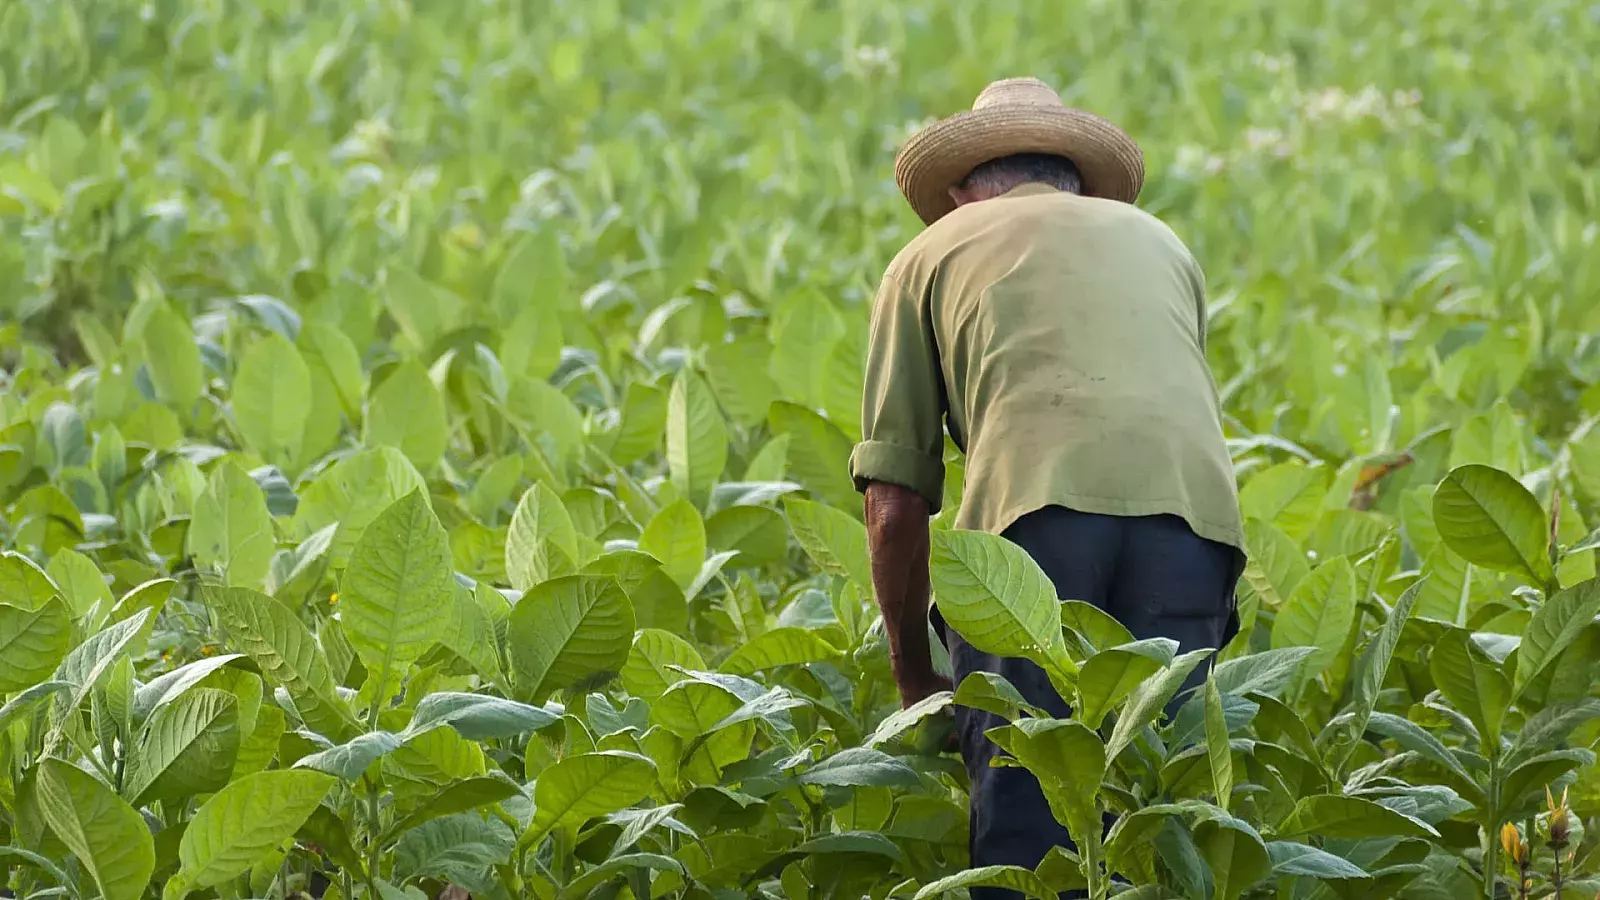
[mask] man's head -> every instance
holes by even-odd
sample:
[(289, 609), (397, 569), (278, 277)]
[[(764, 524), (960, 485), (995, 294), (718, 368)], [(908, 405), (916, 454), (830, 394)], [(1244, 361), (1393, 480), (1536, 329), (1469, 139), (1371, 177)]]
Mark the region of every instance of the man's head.
[(1050, 154), (1024, 153), (1006, 156), (980, 164), (956, 185), (949, 188), (950, 197), (958, 206), (998, 197), (1023, 184), (1036, 182), (1049, 185), (1060, 190), (1076, 194), (1082, 192), (1082, 179), (1077, 167), (1067, 158)]

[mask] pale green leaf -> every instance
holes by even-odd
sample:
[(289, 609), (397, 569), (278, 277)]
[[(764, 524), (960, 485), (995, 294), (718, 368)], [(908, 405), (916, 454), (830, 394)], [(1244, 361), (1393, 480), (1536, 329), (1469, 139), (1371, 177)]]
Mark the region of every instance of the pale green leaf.
[(355, 727), (347, 705), (336, 693), (333, 672), (315, 638), (292, 610), (270, 597), (247, 589), (207, 587), (204, 591), (205, 599), (229, 632), (229, 645), (248, 655), (274, 683), (284, 688), (293, 700), (295, 708), (310, 728), (332, 739), (338, 740), (353, 732)]
[(1433, 498), (1434, 523), (1446, 544), (1468, 562), (1525, 577), (1541, 588), (1553, 580), (1550, 552), (1550, 525), (1537, 499), (1510, 474), (1483, 465), (1468, 465), (1453, 470), (1440, 484)]
[(1285, 602), (1272, 627), (1271, 644), (1273, 649), (1301, 646), (1316, 648), (1301, 671), (1307, 673), (1317, 673), (1333, 663), (1348, 637), (1357, 611), (1358, 591), (1357, 576), (1348, 559), (1339, 557), (1326, 563), (1301, 582)]
[(212, 474), (198, 502), (187, 535), (187, 548), (198, 566), (219, 569), (228, 585), (256, 589), (263, 587), (276, 547), (276, 538), (272, 517), (261, 489), (252, 477), (232, 461), (224, 461)]
[(726, 466), (728, 436), (725, 422), (710, 389), (697, 373), (685, 369), (675, 380), (670, 393), (666, 429), (666, 457), (672, 482), (684, 496), (699, 504), (703, 504)]
[(199, 349), (189, 325), (180, 314), (165, 303), (159, 303), (144, 321), (140, 336), (146, 367), (158, 398), (186, 418), (191, 415), (203, 389), (203, 372)]
[(247, 446), (267, 461), (282, 466), (297, 458), (312, 404), (311, 371), (293, 344), (286, 337), (270, 331), (244, 353), (233, 381), (231, 405), (235, 423)]
[(1517, 653), (1517, 662), (1513, 685), (1514, 694), (1520, 696), (1527, 686), (1571, 644), (1583, 630), (1595, 622), (1600, 613), (1600, 581), (1590, 580), (1563, 591), (1548, 599), (1534, 614), (1523, 634)]
[(60, 599), (52, 599), (36, 609), (25, 609), (0, 603), (0, 693), (10, 693), (32, 686), (54, 672), (72, 646), (73, 632), (71, 613)]
[(828, 573), (848, 578), (863, 590), (871, 591), (873, 584), (866, 529), (859, 520), (839, 510), (816, 502), (791, 497), (784, 500), (784, 508), (792, 531), (806, 553), (819, 568)]
[(622, 751), (600, 751), (564, 758), (542, 771), (534, 787), (534, 819), (519, 843), (523, 846), (534, 846), (549, 832), (557, 828), (573, 827), (589, 819), (633, 805), (644, 797), (656, 780), (656, 766), (647, 756)]
[(443, 455), (450, 438), (450, 430), (444, 401), (425, 368), (415, 362), (405, 362), (396, 367), (376, 388), (371, 397), (366, 417), (365, 443), (368, 447), (391, 446), (400, 450), (421, 471), (430, 471)]
[(1075, 673), (1078, 666), (1068, 657), (1055, 590), (1047, 576), (1022, 548), (1000, 536), (978, 531), (934, 530), (931, 539), (931, 577), (937, 606), (948, 625), (974, 647), (986, 653), (1033, 659), (1059, 680)]
[(334, 776), (305, 769), (261, 771), (232, 782), (201, 805), (185, 829), (179, 847), (180, 869), (169, 884), (165, 895), (170, 898), (222, 884), (247, 870), (268, 852), (295, 834), (335, 783)]
[(568, 512), (558, 496), (541, 484), (535, 483), (521, 498), (516, 506), (506, 538), (505, 560), (507, 573), (513, 587), (524, 591), (554, 577), (572, 574), (581, 560), (577, 533)]
[(508, 658), (519, 694), (540, 703), (553, 692), (615, 677), (627, 658), (635, 626), (633, 608), (627, 596), (614, 579), (605, 576), (577, 575), (548, 580), (524, 595), (512, 610), (507, 626)]
[(419, 490), (404, 497), (379, 515), (363, 533), (341, 581), (341, 620), (346, 634), (368, 672), (369, 680), (389, 696), (412, 664), (441, 639), (441, 625), (449, 619), (454, 601), (449, 551), (444, 532)]
[(155, 867), (155, 853), (152, 835), (142, 816), (93, 775), (59, 759), (46, 759), (40, 764), (37, 785), (40, 812), (56, 836), (71, 850), (106, 900), (137, 900), (142, 897)]
[(704, 522), (695, 507), (686, 500), (681, 499), (662, 508), (648, 523), (639, 539), (638, 548), (659, 560), (663, 569), (679, 586), (684, 588), (693, 583), (701, 568), (706, 556), (706, 540)]
[(74, 617), (80, 617), (97, 608), (108, 612), (115, 601), (105, 578), (92, 560), (73, 549), (62, 549), (55, 554), (46, 570), (48, 576), (60, 590), (61, 595), (66, 601)]
[(621, 672), (622, 683), (630, 694), (649, 700), (657, 698), (683, 677), (669, 667), (674, 666), (690, 670), (704, 670), (705, 663), (699, 651), (684, 638), (672, 632), (647, 627), (635, 635)]
[(788, 665), (798, 665), (835, 659), (841, 652), (811, 630), (788, 625), (763, 632), (741, 646), (719, 666), (721, 671), (741, 675), (747, 675)]
[(217, 791), (229, 782), (241, 742), (239, 705), (233, 694), (212, 688), (197, 688), (158, 708), (142, 728), (129, 755), (123, 794), (139, 807), (157, 801), (169, 801)]

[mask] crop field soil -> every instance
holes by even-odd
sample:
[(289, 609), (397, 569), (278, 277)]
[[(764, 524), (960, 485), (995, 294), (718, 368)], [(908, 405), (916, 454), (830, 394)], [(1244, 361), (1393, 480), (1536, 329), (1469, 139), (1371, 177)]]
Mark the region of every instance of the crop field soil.
[[(1600, 7), (1587, 0), (1084, 0), (4, 0), (0, 18), (0, 882), (12, 898), (817, 898), (959, 898), (978, 885), (1145, 900), (1593, 897), (1600, 888), (1600, 623), (1600, 224)], [(953, 529), (962, 458), (950, 448), (946, 508), (934, 522), (932, 580), (942, 614), (994, 652), (1036, 659), (1074, 703), (1071, 720), (1043, 717), (1002, 680), (975, 678), (902, 712), (875, 607), (860, 502), (845, 465), (859, 430), (867, 305), (888, 260), (921, 228), (891, 180), (892, 155), (918, 124), (966, 107), (989, 80), (1035, 74), (1139, 139), (1151, 174), (1140, 202), (1188, 242), (1208, 275), (1209, 343), (1248, 526), (1251, 561), (1238, 590), (1243, 629), (1169, 720), (1161, 711), (1202, 657), (1146, 640), (1052, 586), (1020, 551), (995, 536)], [(1012, 723), (990, 733), (1039, 783), (1076, 840), (1033, 869), (967, 866), (967, 773), (945, 744), (951, 703), (995, 711)]]

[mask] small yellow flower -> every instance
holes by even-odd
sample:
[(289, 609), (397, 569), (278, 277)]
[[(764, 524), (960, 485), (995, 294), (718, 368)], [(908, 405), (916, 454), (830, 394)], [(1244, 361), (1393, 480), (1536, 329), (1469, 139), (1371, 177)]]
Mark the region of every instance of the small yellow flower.
[(337, 605), (340, 596), (338, 592), (334, 592), (329, 596), (329, 601), (330, 605)]
[(201, 655), (209, 657), (215, 653), (215, 648), (208, 646), (203, 646), (201, 649)]
[(1507, 822), (1502, 825), (1500, 839), (1502, 848), (1515, 864), (1520, 867), (1525, 863), (1528, 853), (1527, 845), (1521, 838), (1520, 832), (1514, 823)]
[(1562, 800), (1558, 802), (1554, 800), (1548, 786), (1546, 786), (1547, 804), (1550, 811), (1549, 828), (1550, 844), (1559, 850), (1566, 844), (1570, 835), (1571, 826), (1567, 792), (1564, 788)]

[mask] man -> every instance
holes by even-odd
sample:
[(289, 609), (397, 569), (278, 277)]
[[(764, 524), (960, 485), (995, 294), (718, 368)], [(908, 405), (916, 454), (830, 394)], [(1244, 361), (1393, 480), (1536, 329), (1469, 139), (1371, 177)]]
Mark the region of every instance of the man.
[[(1221, 648), (1237, 629), (1232, 593), (1243, 565), (1243, 530), (1215, 387), (1205, 356), (1206, 322), (1203, 272), (1170, 228), (1132, 205), (1143, 181), (1142, 153), (1127, 135), (1103, 119), (1064, 107), (1055, 92), (1036, 79), (1007, 79), (985, 88), (972, 110), (936, 123), (911, 138), (896, 159), (897, 183), (927, 226), (891, 263), (873, 305), (864, 394), (863, 439), (851, 457), (852, 476), (865, 498), (875, 591), (886, 629), (895, 677), (905, 706), (951, 686), (932, 665), (928, 629), (929, 518), (943, 498), (944, 425), (967, 459), (957, 527), (998, 532), (1026, 550), (1053, 582), (1059, 598), (1086, 601), (1110, 612), (1138, 638), (1172, 637), (1182, 649)], [(984, 732), (1005, 722), (993, 714), (957, 707), (955, 728), (971, 784), (971, 865), (1037, 865), (1053, 845), (1071, 846), (1066, 830), (1055, 821), (1033, 775), (1020, 768), (989, 766), (999, 751)], [(1035, 705), (1063, 718), (1070, 712), (1037, 665), (981, 652), (941, 625), (935, 609), (935, 627), (949, 651), (955, 682), (978, 670), (1001, 674)], [(980, 888), (973, 898), (1017, 896)]]

